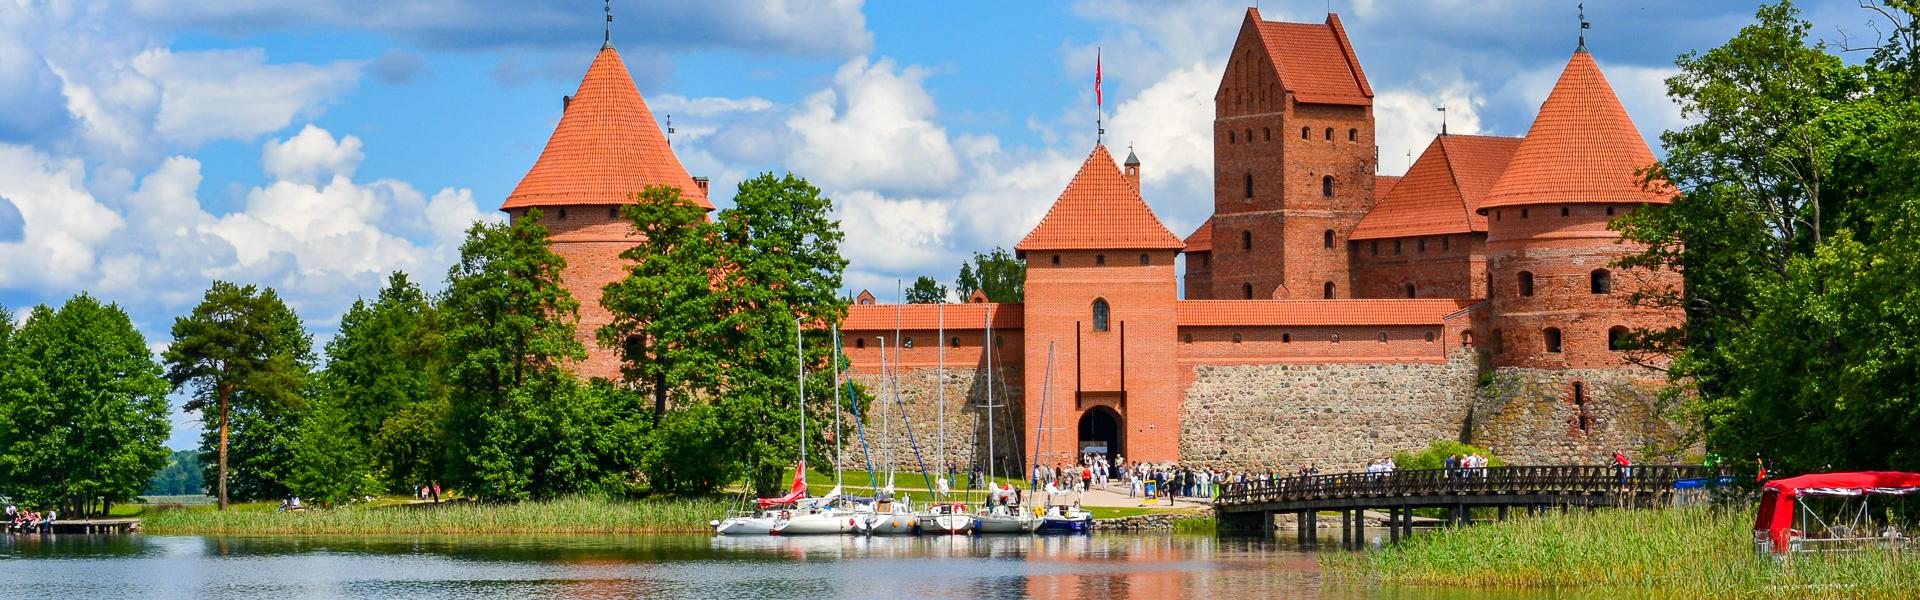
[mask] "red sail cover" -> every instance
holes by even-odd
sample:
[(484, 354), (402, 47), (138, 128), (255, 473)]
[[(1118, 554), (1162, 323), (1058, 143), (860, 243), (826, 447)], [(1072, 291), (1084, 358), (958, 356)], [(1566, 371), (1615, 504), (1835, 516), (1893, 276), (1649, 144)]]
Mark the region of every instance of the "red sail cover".
[(1768, 482), (1764, 488), (1754, 528), (1756, 533), (1763, 532), (1772, 539), (1775, 552), (1787, 552), (1793, 521), (1795, 497), (1804, 496), (1854, 496), (1870, 494), (1892, 494), (1899, 495), (1920, 493), (1920, 473), (1880, 471), (1829, 473), (1811, 474)]
[(777, 498), (757, 498), (758, 505), (762, 510), (776, 506), (793, 504), (802, 498), (806, 490), (806, 484), (804, 480), (804, 463), (796, 467), (793, 485), (789, 493)]

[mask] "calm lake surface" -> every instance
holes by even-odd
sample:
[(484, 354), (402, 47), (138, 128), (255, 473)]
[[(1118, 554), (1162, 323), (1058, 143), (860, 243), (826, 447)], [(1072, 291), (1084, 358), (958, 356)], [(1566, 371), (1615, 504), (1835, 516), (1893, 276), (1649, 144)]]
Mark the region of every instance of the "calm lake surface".
[(1537, 593), (1346, 589), (1323, 585), (1313, 554), (1270, 539), (1161, 534), (1100, 534), (1065, 537), (1004, 536), (933, 538), (626, 536), (305, 537), (301, 538), (159, 536), (137, 534), (116, 536), (0, 537), (0, 598), (219, 598), (249, 600), (309, 598), (610, 598), (1131, 598), (1154, 599), (1353, 598), (1358, 599), (1555, 598)]

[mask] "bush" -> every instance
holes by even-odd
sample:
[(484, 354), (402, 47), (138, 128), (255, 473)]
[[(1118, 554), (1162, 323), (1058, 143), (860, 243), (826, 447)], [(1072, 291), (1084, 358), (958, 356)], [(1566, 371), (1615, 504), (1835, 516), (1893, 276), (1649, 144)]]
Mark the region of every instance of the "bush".
[(1475, 454), (1487, 457), (1489, 466), (1496, 467), (1507, 465), (1504, 461), (1493, 455), (1486, 449), (1452, 440), (1438, 440), (1431, 443), (1427, 449), (1417, 454), (1412, 454), (1404, 451), (1396, 452), (1392, 458), (1398, 470), (1427, 470), (1443, 468), (1447, 457), (1454, 455), (1462, 455)]
[(721, 439), (722, 433), (716, 409), (708, 404), (695, 403), (663, 415), (659, 424), (650, 434), (651, 441), (641, 457), (642, 469), (654, 491), (678, 494), (706, 494), (736, 478), (727, 469), (728, 462), (715, 454), (715, 449), (727, 446)]

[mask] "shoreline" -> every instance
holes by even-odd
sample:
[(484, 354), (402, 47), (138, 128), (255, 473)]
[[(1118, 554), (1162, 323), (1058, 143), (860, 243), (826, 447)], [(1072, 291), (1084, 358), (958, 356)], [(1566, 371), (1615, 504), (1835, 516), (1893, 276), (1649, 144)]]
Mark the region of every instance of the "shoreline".
[(214, 510), (204, 509), (169, 509), (141, 515), (141, 532), (158, 535), (506, 535), (529, 534), (679, 534), (709, 532), (708, 521), (725, 513), (733, 502), (719, 498), (650, 498), (623, 500), (583, 497), (570, 497), (547, 500), (499, 504), (456, 502), (369, 507), (355, 506), (286, 512), (269, 509)]

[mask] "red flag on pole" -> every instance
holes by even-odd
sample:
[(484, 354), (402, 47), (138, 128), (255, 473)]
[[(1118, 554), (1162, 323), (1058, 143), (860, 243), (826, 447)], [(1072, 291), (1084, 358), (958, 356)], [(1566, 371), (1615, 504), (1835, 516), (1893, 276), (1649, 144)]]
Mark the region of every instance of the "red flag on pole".
[(1096, 75), (1095, 79), (1096, 103), (1097, 106), (1103, 106), (1103, 99), (1101, 89), (1102, 72), (1101, 65), (1101, 51), (1097, 48), (1096, 59)]

